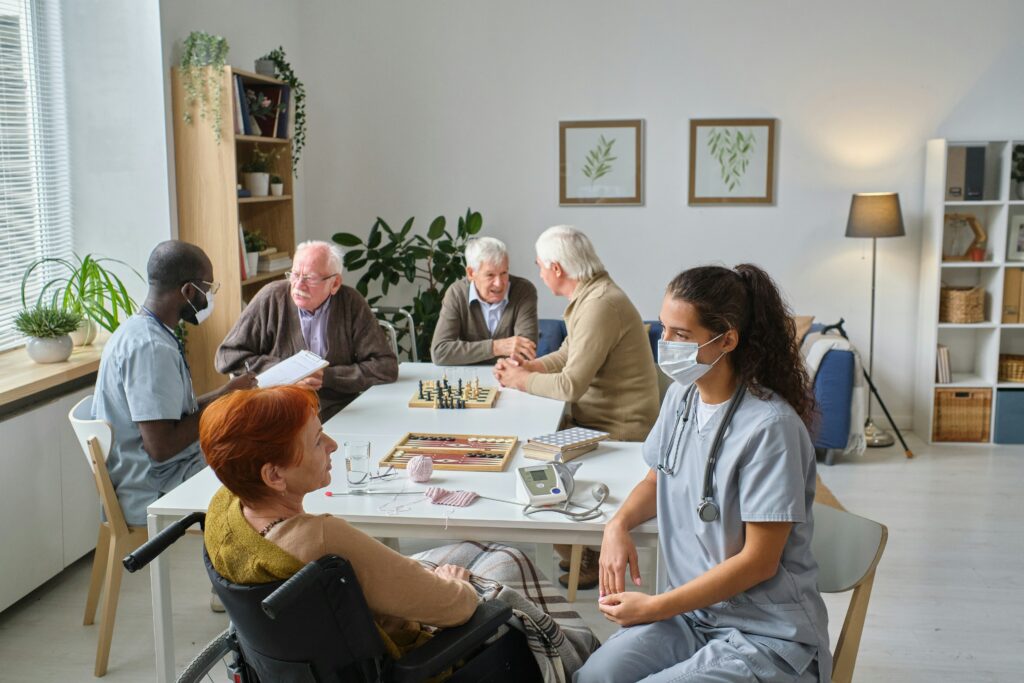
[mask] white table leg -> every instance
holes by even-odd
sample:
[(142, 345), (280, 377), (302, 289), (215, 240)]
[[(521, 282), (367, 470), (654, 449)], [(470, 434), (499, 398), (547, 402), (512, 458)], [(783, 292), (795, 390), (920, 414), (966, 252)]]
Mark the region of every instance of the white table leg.
[[(170, 683), (175, 680), (174, 666), (173, 619), (171, 601), (171, 589), (169, 573), (169, 559), (160, 554), (150, 564), (150, 569), (154, 634), (154, 643), (157, 679), (158, 683)], [(147, 519), (149, 538), (154, 538), (166, 525), (169, 519), (158, 515), (148, 514)]]

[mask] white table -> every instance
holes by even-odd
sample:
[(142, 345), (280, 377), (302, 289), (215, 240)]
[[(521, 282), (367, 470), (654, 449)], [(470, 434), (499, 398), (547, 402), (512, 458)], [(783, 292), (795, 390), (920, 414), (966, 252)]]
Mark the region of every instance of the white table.
[[(648, 470), (640, 455), (640, 443), (604, 442), (594, 451), (581, 457), (575, 500), (584, 503), (593, 500), (589, 492), (598, 481), (608, 485), (610, 492), (603, 517), (586, 522), (574, 522), (551, 512), (526, 518), (520, 506), (481, 498), (465, 509), (434, 505), (417, 495), (326, 496), (322, 490), (309, 494), (304, 502), (307, 512), (336, 514), (370, 535), (380, 537), (510, 541), (550, 544), (599, 545), (606, 522)], [(410, 392), (426, 368), (421, 364), (402, 364), (398, 384), (372, 388), (326, 424), (324, 429), (335, 439), (354, 437), (370, 440), (374, 460), (383, 456), (407, 430), (511, 434), (524, 438), (555, 429), (547, 426), (561, 414), (561, 403), (504, 390), (494, 410), (474, 409), (442, 411), (406, 408)], [(148, 530), (151, 538), (173, 521), (192, 512), (205, 510), (219, 483), (209, 467), (148, 507)], [(158, 680), (163, 683), (175, 680), (171, 599), (168, 561), (158, 558), (150, 564)], [(428, 485), (471, 490), (488, 497), (515, 500), (515, 468), (538, 461), (525, 459), (518, 448), (509, 466), (502, 473), (484, 472), (435, 471)], [(426, 486), (410, 482), (402, 471), (397, 479), (374, 483), (371, 490), (418, 491)], [(632, 535), (638, 546), (657, 547), (657, 524), (653, 520), (637, 528)], [(346, 492), (343, 460), (339, 450), (332, 459), (334, 477), (328, 491)], [(409, 506), (403, 513), (388, 513), (394, 505)], [(365, 427), (389, 427), (375, 433)], [(574, 552), (575, 567), (578, 572), (578, 552)], [(406, 412), (414, 424), (406, 425)], [(489, 426), (478, 430), (477, 421)], [(395, 395), (405, 398), (395, 405)]]

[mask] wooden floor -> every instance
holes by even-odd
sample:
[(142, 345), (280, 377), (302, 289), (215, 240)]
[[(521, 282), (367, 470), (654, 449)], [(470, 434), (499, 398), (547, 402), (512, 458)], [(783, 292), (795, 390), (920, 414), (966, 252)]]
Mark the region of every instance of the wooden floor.
[[(979, 682), (1024, 680), (1024, 495), (1024, 447), (927, 447), (914, 438), (911, 445), (918, 457), (908, 462), (897, 448), (871, 451), (862, 459), (841, 461), (832, 467), (819, 466), (825, 481), (850, 511), (884, 522), (889, 528), (889, 544), (878, 571), (856, 670), (856, 680), (870, 682)], [(83, 681), (91, 679), (95, 644), (95, 628), (81, 626), (91, 556), (79, 562), (0, 615), (0, 681)], [(185, 537), (171, 552), (178, 669), (227, 623), (224, 617), (208, 611), (209, 587), (199, 559), (199, 538)], [(125, 577), (107, 682), (153, 680), (152, 626), (148, 575)], [(579, 608), (603, 640), (615, 629), (596, 611), (594, 592), (580, 592)], [(834, 643), (845, 612), (845, 598), (827, 597)], [(542, 552), (541, 569), (550, 573), (552, 561)], [(429, 543), (403, 544), (403, 551), (413, 552)], [(649, 557), (640, 561), (651, 568)]]

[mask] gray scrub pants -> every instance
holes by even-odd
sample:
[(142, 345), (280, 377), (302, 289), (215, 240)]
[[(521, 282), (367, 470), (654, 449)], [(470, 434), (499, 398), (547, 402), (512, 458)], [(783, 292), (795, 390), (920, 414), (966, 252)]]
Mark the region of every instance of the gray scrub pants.
[(749, 640), (739, 630), (728, 628), (709, 628), (698, 625), (684, 615), (677, 615), (671, 619), (622, 629), (611, 636), (573, 676), (573, 683), (667, 683), (679, 681), (696, 681), (718, 683), (733, 683), (749, 681), (814, 683), (818, 681), (817, 661), (813, 661), (802, 674), (797, 674), (783, 658), (766, 646)]

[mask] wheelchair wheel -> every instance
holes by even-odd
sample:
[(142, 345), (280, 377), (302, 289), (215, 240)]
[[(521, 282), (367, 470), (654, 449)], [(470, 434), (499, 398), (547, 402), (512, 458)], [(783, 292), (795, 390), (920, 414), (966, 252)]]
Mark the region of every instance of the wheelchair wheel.
[[(232, 680), (229, 670), (238, 652), (231, 628), (228, 628), (212, 640), (192, 661), (178, 677), (177, 683), (196, 683), (216, 681), (228, 681)], [(215, 675), (220, 668), (220, 677)]]

